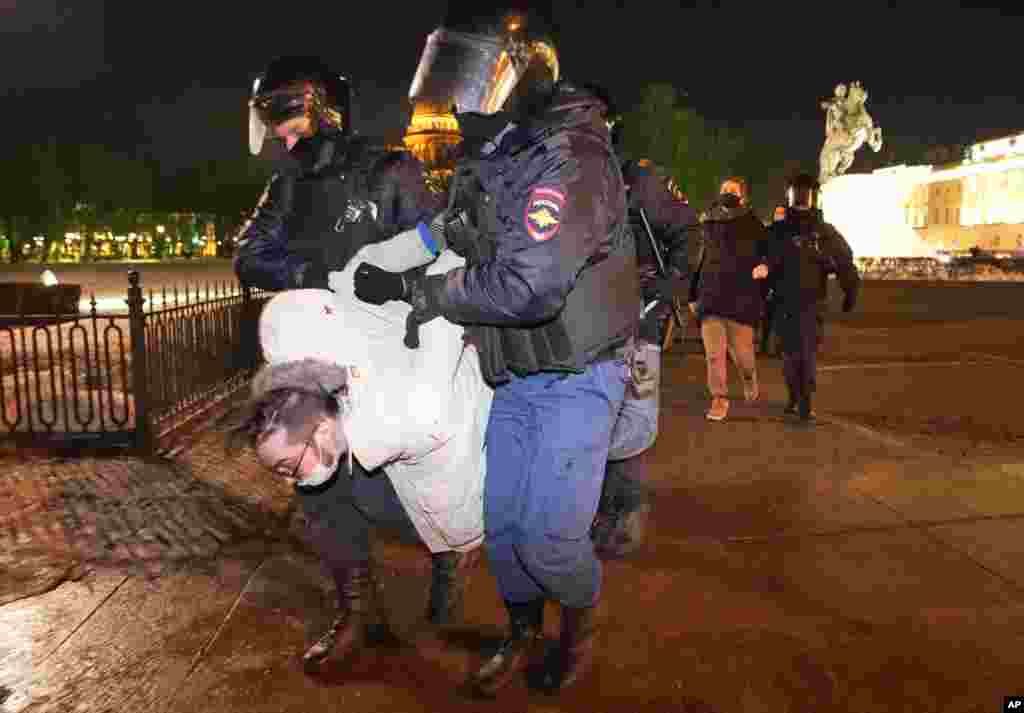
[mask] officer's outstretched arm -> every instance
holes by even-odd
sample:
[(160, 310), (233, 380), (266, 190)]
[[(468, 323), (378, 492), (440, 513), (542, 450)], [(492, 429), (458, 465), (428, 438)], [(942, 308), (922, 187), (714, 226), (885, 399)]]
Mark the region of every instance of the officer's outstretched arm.
[[(368, 244), (360, 249), (350, 264), (358, 265), (364, 261), (389, 272), (400, 273), (429, 264), (435, 260), (442, 250), (446, 247), (443, 236), (443, 213), (428, 219), (431, 223), (421, 222), (411, 229), (404, 231), (385, 241)], [(332, 277), (338, 273), (331, 272)]]
[(497, 236), (494, 259), (479, 264), (456, 269), (443, 276), (427, 278), (434, 282), (429, 288), (442, 315), (454, 322), (506, 325), (534, 324), (553, 318), (564, 305), (565, 300), (588, 261), (606, 248), (612, 216), (623, 209), (610, 203), (603, 186), (614, 185), (606, 159), (602, 156), (579, 156), (577, 166), (571, 170), (563, 164), (552, 165), (520, 193), (522, 197), (500, 207), (507, 218), (503, 224), (503, 232)]
[(245, 286), (271, 290), (280, 290), (301, 287), (309, 262), (288, 251), (285, 229), (285, 220), (290, 213), (293, 179), (276, 173), (270, 180), (251, 217), (243, 226), (238, 235), (238, 251), (234, 259), (234, 268), (240, 282)]

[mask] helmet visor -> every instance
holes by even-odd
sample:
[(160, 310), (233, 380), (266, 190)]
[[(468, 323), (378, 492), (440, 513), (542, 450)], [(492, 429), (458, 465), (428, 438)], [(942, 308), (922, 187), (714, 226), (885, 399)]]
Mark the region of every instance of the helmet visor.
[(249, 148), (252, 155), (255, 156), (259, 155), (263, 147), (268, 131), (268, 127), (263, 121), (254, 107), (250, 106), (249, 111), (249, 121), (248, 128)]
[(409, 93), (413, 101), (428, 103), (441, 109), (453, 109), (455, 113), (475, 113), (492, 114), (500, 110), (517, 82), (518, 77), (511, 58), (499, 38), (451, 31), (441, 28), (429, 35)]

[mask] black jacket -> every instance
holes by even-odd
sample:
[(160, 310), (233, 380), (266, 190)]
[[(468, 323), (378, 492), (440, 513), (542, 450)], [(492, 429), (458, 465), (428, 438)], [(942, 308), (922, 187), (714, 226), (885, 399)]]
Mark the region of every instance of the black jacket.
[(458, 189), (455, 203), (470, 195), (470, 205), (464, 206), (477, 230), (475, 254), (467, 256), (467, 266), (429, 280), (434, 302), (449, 321), (489, 328), (470, 328), (470, 336), (481, 343), (485, 376), (493, 383), (507, 380), (509, 372), (522, 375), (541, 371), (578, 370), (623, 342), (634, 332), (640, 309), (635, 246), (627, 222), (625, 189), (603, 117), (604, 105), (589, 91), (562, 81), (544, 112), (505, 132), (494, 151), (463, 164), (472, 183), (468, 190)]
[(657, 264), (640, 211), (642, 209), (656, 241), (663, 254), (668, 271), (685, 278), (690, 272), (688, 261), (690, 236), (698, 230), (698, 218), (696, 212), (687, 204), (676, 199), (670, 192), (664, 181), (651, 169), (636, 162), (629, 162), (624, 167), (624, 178), (629, 188), (628, 192), (630, 220), (637, 246), (638, 263), (643, 274), (650, 275), (656, 270)]
[(720, 203), (721, 197), (701, 218), (702, 240), (700, 261), (691, 281), (690, 302), (698, 303), (698, 316), (702, 319), (709, 317), (718, 317), (754, 326), (761, 318), (766, 292), (764, 281), (755, 280), (752, 276), (753, 269), (766, 261), (768, 233), (762, 223), (747, 207), (726, 207)]
[(827, 282), (829, 274), (835, 273), (851, 305), (856, 299), (861, 282), (850, 246), (840, 233), (830, 224), (822, 220), (817, 211), (788, 210), (783, 220), (777, 221), (771, 227), (772, 236), (769, 265), (769, 281), (778, 301), (787, 309), (796, 309), (821, 303), (827, 299)]
[(250, 219), (244, 224), (238, 236), (238, 252), (233, 263), (242, 285), (272, 290), (327, 286), (327, 272), (341, 270), (356, 252), (366, 244), (386, 239), (423, 221), (428, 222), (440, 209), (444, 198), (427, 190), (419, 161), (408, 153), (387, 151), (369, 145), (360, 138), (344, 140), (318, 137), (301, 142), (293, 150), (294, 169), (274, 174)]

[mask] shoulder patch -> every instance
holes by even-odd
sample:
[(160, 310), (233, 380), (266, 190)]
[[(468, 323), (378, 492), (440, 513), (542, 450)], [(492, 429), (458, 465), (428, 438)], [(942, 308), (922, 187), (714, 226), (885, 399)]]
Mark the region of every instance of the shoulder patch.
[(524, 215), (524, 223), (528, 233), (536, 241), (540, 242), (545, 241), (555, 236), (559, 230), (566, 201), (564, 193), (559, 189), (548, 187), (541, 187), (532, 190), (527, 200)]

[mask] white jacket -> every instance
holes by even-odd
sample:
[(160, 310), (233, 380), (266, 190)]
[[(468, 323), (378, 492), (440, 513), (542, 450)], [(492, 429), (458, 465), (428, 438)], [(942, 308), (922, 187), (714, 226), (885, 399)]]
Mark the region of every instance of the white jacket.
[[(414, 351), (403, 346), (406, 318), (411, 308), (406, 303), (394, 301), (379, 306), (361, 302), (354, 294), (353, 277), (356, 267), (364, 260), (390, 270), (405, 267), (389, 259), (389, 242), (363, 247), (344, 271), (330, 274), (332, 293), (321, 290), (294, 290), (279, 294), (270, 301), (261, 316), (260, 331), (264, 355), (272, 364), (314, 357), (350, 367), (351, 410), (342, 419), (352, 453), (368, 471), (383, 466), (423, 541), (433, 553), (451, 549), (466, 551), (482, 543), (483, 536), (483, 492), (486, 464), (484, 438), (493, 394), (482, 378), (477, 351), (463, 341), (463, 328), (440, 317), (420, 326), (420, 347)], [(428, 274), (441, 274), (463, 264), (462, 258), (447, 250), (428, 269)], [(328, 302), (334, 305), (334, 313), (324, 307)]]

